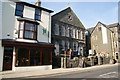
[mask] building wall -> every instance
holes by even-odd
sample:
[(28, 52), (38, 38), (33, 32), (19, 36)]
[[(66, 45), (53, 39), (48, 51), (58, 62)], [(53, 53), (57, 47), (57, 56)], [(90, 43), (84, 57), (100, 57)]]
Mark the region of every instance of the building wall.
[[(2, 28), (2, 32), (3, 30), (2, 37), (3, 35), (2, 39), (7, 39), (7, 38), (11, 39), (15, 38), (14, 35), (14, 30), (18, 30), (18, 23), (16, 18), (17, 18), (15, 15), (15, 3), (13, 2), (3, 2), (3, 4), (2, 11), (3, 9), (2, 16), (2, 25), (3, 23)], [(9, 11), (9, 15), (8, 13)], [(11, 36), (8, 36), (9, 35)]]
[[(38, 41), (23, 39), (17, 39), (18, 37), (18, 33), (16, 34), (14, 33), (18, 32), (19, 26), (19, 21), (17, 21), (17, 17), (18, 18), (20, 17), (15, 16), (15, 13), (16, 3), (15, 3), (11, 1), (9, 2), (3, 2), (1, 6), (1, 1), (0, 4), (0, 39), (13, 39), (18, 41), (25, 42), (31, 42), (33, 43)], [(37, 40), (40, 42), (52, 43), (51, 42), (51, 17), (50, 13), (42, 10), (41, 15), (41, 21), (37, 21), (41, 24), (38, 25), (38, 33), (37, 38), (38, 36)], [(15, 65), (14, 61), (12, 65), (14, 71), (19, 70), (36, 70), (40, 69), (41, 70), (52, 69), (52, 65), (39, 66), (23, 67), (15, 67), (14, 63)], [(30, 19), (34, 19), (35, 9), (27, 6), (24, 6), (24, 8), (23, 17), (30, 18)], [(1, 43), (1, 40), (0, 41), (0, 71), (2, 71), (3, 63), (4, 48)], [(13, 62), (15, 59), (15, 54), (17, 53), (13, 52)], [(43, 29), (46, 29), (47, 31), (47, 33), (43, 34)]]
[[(113, 48), (112, 46), (113, 53), (113, 56), (117, 56), (116, 55), (117, 52), (120, 57), (120, 47), (119, 43), (120, 45), (119, 36), (119, 27), (115, 26), (117, 27), (111, 27), (110, 29), (115, 32), (113, 34), (112, 42), (113, 46), (112, 44)], [(115, 59), (116, 59), (117, 58), (115, 58)]]
[[(106, 52), (110, 54), (112, 54), (112, 49), (111, 51), (112, 46), (110, 45), (112, 45), (111, 40), (111, 32), (105, 27), (101, 24), (98, 24), (97, 27), (96, 26), (92, 34), (91, 35), (91, 43), (92, 53), (96, 52), (97, 53)], [(100, 28), (101, 26), (101, 30)], [(99, 29), (100, 29), (100, 30), (99, 31)], [(103, 30), (103, 31), (102, 32), (102, 30)], [(104, 35), (105, 34), (107, 35)], [(94, 50), (95, 50), (95, 51), (94, 52)]]
[[(41, 17), (41, 21), (39, 26), (38, 27), (38, 41), (43, 42), (47, 42), (51, 43), (51, 16), (48, 12), (42, 11)], [(46, 29), (47, 31), (44, 35), (43, 33), (43, 29)], [(49, 35), (49, 39), (48, 37)]]
[[(4, 2), (3, 5), (2, 11), (3, 9), (2, 16), (2, 25), (3, 23), (2, 28), (3, 26), (2, 31), (3, 31), (2, 35), (3, 37), (1, 38), (5, 39), (10, 38), (8, 39), (13, 39), (18, 38), (18, 34), (14, 34), (18, 31), (19, 27), (19, 21), (17, 21), (17, 17), (18, 18), (20, 17), (15, 16), (15, 13), (16, 3), (12, 2)], [(51, 42), (51, 35), (50, 37), (51, 33), (51, 17), (50, 13), (42, 10), (41, 15), (41, 21), (37, 21), (41, 24), (38, 25), (38, 36), (37, 34), (38, 39), (36, 39), (40, 42)], [(30, 19), (34, 19), (35, 9), (36, 8), (27, 7), (29, 6), (24, 6), (24, 8), (23, 17), (30, 18)], [(19, 39), (18, 41), (34, 42), (36, 41), (32, 40)], [(43, 29), (46, 29), (47, 31), (47, 33), (43, 34)], [(8, 13), (9, 11), (9, 15)], [(9, 35), (11, 36), (8, 36)]]
[(86, 36), (85, 37), (86, 49), (86, 56), (88, 56), (92, 53), (88, 52), (91, 50), (91, 37), (90, 30), (88, 28), (85, 33)]
[(2, 39), (2, 2), (0, 0), (0, 39)]
[(1, 72), (3, 68), (3, 59), (4, 49), (1, 45), (3, 45), (1, 43), (1, 39), (0, 41), (0, 70)]
[(120, 54), (120, 27), (118, 27), (118, 40), (119, 52)]
[[(56, 50), (55, 49), (56, 55), (60, 54), (62, 49), (64, 49), (66, 51), (71, 48), (73, 51), (77, 51), (83, 55), (83, 46), (84, 48), (85, 39), (83, 37), (85, 36), (84, 32), (85, 32), (83, 29), (79, 28), (79, 29), (75, 27), (77, 26), (66, 24), (68, 23), (63, 23), (59, 21), (55, 21), (53, 18), (52, 29), (52, 35), (59, 36), (57, 37), (53, 37), (52, 43), (55, 44)], [(79, 40), (80, 41), (75, 41), (75, 40)], [(81, 41), (81, 43), (78, 42)], [(83, 45), (81, 44), (82, 42), (83, 44)]]

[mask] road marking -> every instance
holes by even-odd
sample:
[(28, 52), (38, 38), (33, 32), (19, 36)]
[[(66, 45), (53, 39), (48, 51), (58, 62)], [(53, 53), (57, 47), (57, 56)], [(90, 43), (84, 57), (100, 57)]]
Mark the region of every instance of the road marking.
[(118, 72), (111, 72), (107, 73), (99, 75), (100, 76), (104, 76), (112, 74), (116, 74)]

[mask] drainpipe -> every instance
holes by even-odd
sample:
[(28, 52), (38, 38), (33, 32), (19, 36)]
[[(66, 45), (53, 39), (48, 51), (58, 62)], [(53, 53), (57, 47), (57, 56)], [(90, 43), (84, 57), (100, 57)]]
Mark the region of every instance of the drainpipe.
[(50, 34), (51, 28), (50, 29), (49, 27), (51, 27), (51, 19), (50, 12), (49, 14), (49, 20), (48, 24), (48, 43), (50, 43), (50, 38), (49, 40)]

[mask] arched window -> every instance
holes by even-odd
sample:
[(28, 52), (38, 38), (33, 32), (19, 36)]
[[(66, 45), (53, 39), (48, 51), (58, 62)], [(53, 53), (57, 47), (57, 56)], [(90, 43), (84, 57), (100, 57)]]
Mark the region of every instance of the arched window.
[(54, 33), (55, 35), (59, 35), (59, 25), (57, 24), (55, 24), (54, 29)]

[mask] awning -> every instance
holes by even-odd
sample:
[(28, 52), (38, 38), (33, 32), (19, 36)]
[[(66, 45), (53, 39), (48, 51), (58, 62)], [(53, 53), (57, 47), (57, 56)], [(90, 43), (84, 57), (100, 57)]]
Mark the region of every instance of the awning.
[(54, 45), (50, 43), (46, 43), (40, 42), (35, 43), (21, 42), (13, 40), (8, 40), (10, 39), (6, 40), (2, 40), (2, 46), (11, 46), (15, 47), (13, 46), (18, 47), (25, 47), (38, 48), (54, 48)]

